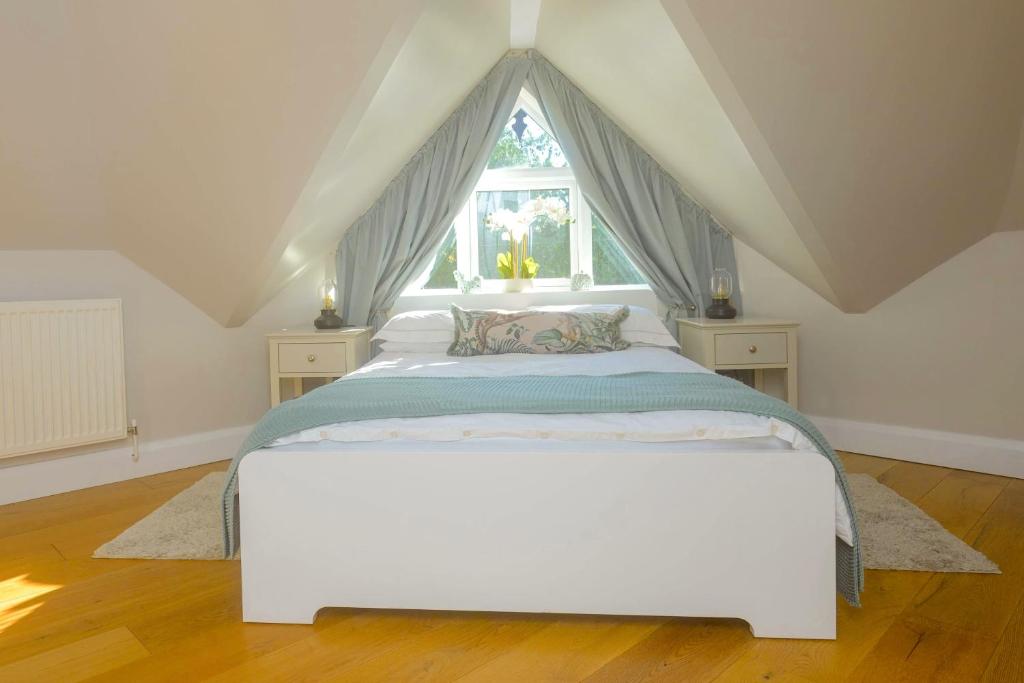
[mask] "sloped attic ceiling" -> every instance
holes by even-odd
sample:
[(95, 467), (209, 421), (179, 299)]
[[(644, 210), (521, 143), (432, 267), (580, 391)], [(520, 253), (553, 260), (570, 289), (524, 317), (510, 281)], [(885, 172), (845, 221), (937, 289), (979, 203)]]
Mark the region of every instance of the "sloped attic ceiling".
[(216, 320), (228, 324), (241, 299), (265, 279), (268, 259), (279, 260), (284, 255), (269, 253), (291, 209), (331, 137), (350, 136), (421, 10), (421, 1), (351, 2), (308, 0), (301, 2), (211, 2), (204, 0), (144, 3), (119, 0), (95, 7), (90, 3), (78, 3), (87, 34), (93, 39), (86, 67), (99, 100), (94, 124), (96, 148), (111, 155), (101, 162), (110, 223), (119, 250), (200, 306)]
[(78, 74), (71, 2), (5, 3), (0, 8), (0, 249), (65, 248), (113, 249), (113, 242), (103, 218), (103, 193), (98, 180), (98, 165), (91, 139), (86, 99), (87, 92)]
[(772, 189), (847, 311), (866, 310), (993, 231), (1005, 204), (1024, 114), (1024, 4), (1018, 0), (866, 0), (857, 2), (710, 0), (661, 0)]
[[(127, 0), (6, 2), (0, 18), (0, 248), (116, 248), (224, 324), (239, 325), (310, 262), (320, 258), (509, 46), (509, 0), (388, 0), (342, 4), (331, 0), (143, 3)], [(1022, 214), (1019, 136), (1021, 125), (1020, 47), (1011, 40), (1022, 27), (1018, 0), (827, 3), (799, 0), (767, 4), (737, 0), (543, 0), (535, 44), (741, 239), (844, 310), (864, 310), (997, 227), (1017, 225)]]
[(243, 298), (265, 278), (268, 253), (330, 137), (350, 136), (421, 10), (421, 0), (366, 2), (307, 0), (301, 2), (176, 0), (171, 2), (40, 0), (4, 3), (0, 15), (0, 248), (115, 248), (165, 282), (221, 323), (227, 323)]
[(436, 0), (426, 4), (356, 128), (349, 135), (333, 137), (283, 226), (266, 269), (263, 284), (242, 301), (231, 322), (241, 324), (309, 263), (333, 251), (345, 229), (367, 209), (422, 144), (436, 130), (509, 48), (509, 0)]

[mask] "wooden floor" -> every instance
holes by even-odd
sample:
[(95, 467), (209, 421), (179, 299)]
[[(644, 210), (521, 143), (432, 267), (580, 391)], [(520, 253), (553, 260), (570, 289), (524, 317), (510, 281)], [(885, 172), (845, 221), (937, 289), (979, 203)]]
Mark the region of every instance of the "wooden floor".
[(617, 681), (1019, 681), (1024, 680), (1024, 481), (844, 453), (848, 471), (871, 474), (912, 501), (1001, 566), (1003, 575), (982, 575), (868, 571), (862, 610), (839, 604), (839, 638), (835, 642), (754, 640), (743, 622), (726, 620), (430, 613), (332, 609), (322, 611), (314, 626), (241, 624), (239, 566), (237, 562), (91, 560), (90, 552), (206, 473), (224, 464), (186, 470), (0, 507), (0, 681), (95, 680), (142, 681), (258, 680)]

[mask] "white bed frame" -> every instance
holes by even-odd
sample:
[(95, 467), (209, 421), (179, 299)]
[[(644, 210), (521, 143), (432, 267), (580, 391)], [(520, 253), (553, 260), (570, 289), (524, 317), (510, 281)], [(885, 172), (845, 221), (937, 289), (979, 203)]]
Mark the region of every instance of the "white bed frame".
[(836, 633), (834, 469), (824, 456), (796, 451), (603, 453), (593, 443), (570, 452), (479, 452), (411, 453), (403, 450), (282, 452), (267, 448), (248, 455), (240, 465), (240, 511), (244, 621), (311, 624), (321, 607), (723, 617), (744, 619), (757, 637), (834, 639)]

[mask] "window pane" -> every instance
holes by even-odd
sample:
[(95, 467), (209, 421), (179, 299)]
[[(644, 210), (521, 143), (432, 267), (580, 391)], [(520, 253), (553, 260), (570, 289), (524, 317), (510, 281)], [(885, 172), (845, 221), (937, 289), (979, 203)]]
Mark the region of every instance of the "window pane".
[[(487, 216), (500, 209), (519, 210), (520, 206), (528, 200), (553, 197), (560, 199), (571, 210), (569, 203), (569, 188), (492, 191), (477, 191), (477, 208), (476, 225), (478, 240), (478, 253), (481, 276), (486, 279), (498, 279), (497, 255), (508, 251), (508, 242), (501, 239), (501, 232), (490, 229), (486, 224)], [(571, 273), (570, 234), (570, 224), (557, 224), (549, 218), (541, 216), (535, 219), (531, 226), (528, 238), (528, 252), (539, 265), (537, 278), (569, 278)]]
[(457, 286), (454, 277), (454, 273), (457, 269), (457, 250), (455, 227), (451, 226), (435, 255), (433, 264), (430, 268), (430, 273), (426, 282), (423, 286), (424, 289), (452, 289)]
[(592, 218), (592, 251), (593, 275), (594, 283), (598, 285), (637, 284), (646, 284), (645, 280), (623, 251), (617, 240), (610, 230), (594, 212)]
[[(556, 140), (520, 109), (509, 121), (503, 130), (488, 163), (487, 169), (512, 168), (521, 168), (566, 167), (567, 163)], [(518, 113), (522, 112), (522, 122), (525, 127), (521, 140), (517, 137), (514, 127)]]

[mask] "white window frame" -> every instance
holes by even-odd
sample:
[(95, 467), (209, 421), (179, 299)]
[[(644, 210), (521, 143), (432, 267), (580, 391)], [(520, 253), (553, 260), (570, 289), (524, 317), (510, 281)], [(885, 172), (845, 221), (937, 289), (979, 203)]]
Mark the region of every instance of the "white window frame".
[[(568, 289), (572, 275), (581, 272), (593, 275), (592, 229), (592, 213), (580, 190), (571, 168), (560, 167), (485, 169), (466, 204), (453, 221), (456, 238), (456, 270), (471, 278), (481, 274), (479, 258), (479, 241), (475, 221), (477, 213), (477, 193), (483, 191), (516, 191), (569, 188), (569, 211), (574, 220), (570, 224), (570, 277), (547, 278), (539, 277), (534, 279), (533, 287), (544, 289)], [(527, 92), (523, 91), (513, 110), (524, 109), (534, 122), (551, 135), (551, 131), (535, 101)], [(422, 289), (428, 280), (433, 265), (432, 261), (405, 292), (441, 293), (458, 291), (456, 287), (448, 289)], [(503, 280), (496, 278), (482, 279), (482, 291), (501, 291)], [(607, 285), (606, 288), (647, 289), (647, 285)]]
[[(465, 210), (465, 219), (455, 224), (457, 243), (461, 246), (464, 241), (468, 244), (467, 260), (463, 261), (461, 251), (458, 266), (467, 262), (471, 276), (482, 273), (479, 259), (479, 235), (475, 221), (478, 209), (476, 193), (490, 191), (522, 191), (552, 189), (568, 189), (570, 214), (575, 219), (569, 225), (570, 277), (543, 277), (543, 262), (540, 273), (533, 283), (534, 287), (568, 287), (572, 275), (581, 271), (590, 272), (591, 260), (589, 249), (584, 249), (583, 241), (590, 242), (590, 237), (582, 227), (590, 225), (590, 211), (569, 168), (557, 168), (494, 169), (485, 171), (472, 194)], [(502, 281), (497, 278), (483, 280), (485, 286), (497, 288)]]

